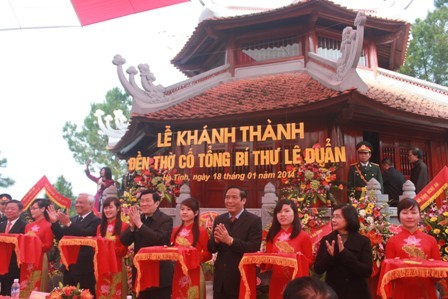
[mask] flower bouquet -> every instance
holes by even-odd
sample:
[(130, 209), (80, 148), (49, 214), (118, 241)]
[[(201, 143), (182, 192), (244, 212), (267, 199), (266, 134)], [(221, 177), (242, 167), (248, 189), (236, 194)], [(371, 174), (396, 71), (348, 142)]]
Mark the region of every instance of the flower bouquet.
[(448, 205), (446, 199), (442, 201), (442, 204), (439, 208), (433, 203), (426, 208), (422, 213), (422, 217), (424, 221), (427, 233), (435, 237), (438, 243), (440, 250), (441, 257), (444, 262), (448, 262)]
[(330, 204), (334, 199), (329, 191), (333, 187), (332, 182), (336, 180), (336, 173), (337, 167), (333, 165), (326, 167), (321, 165), (316, 162), (311, 163), (304, 163), (293, 165), (288, 165), (286, 168), (287, 173), (290, 174), (287, 178), (283, 178), (280, 182), (280, 188), (282, 192), (288, 194), (287, 198), (296, 198), (303, 202), (310, 202), (314, 205), (318, 205), (318, 206)]
[(370, 240), (372, 248), (373, 260), (374, 263), (372, 276), (375, 276), (378, 272), (382, 261), (385, 257), (385, 246), (389, 238), (398, 232), (394, 228), (387, 219), (385, 214), (381, 212), (382, 207), (376, 204), (376, 197), (367, 195), (358, 200), (353, 197), (349, 198), (350, 203), (357, 209), (359, 217), (360, 227), (360, 233), (368, 237)]
[(50, 299), (93, 299), (94, 297), (90, 292), (89, 290), (81, 289), (80, 288), (79, 283), (76, 287), (74, 286), (63, 286), (62, 283), (59, 283), (59, 287), (52, 290), (48, 296), (45, 298)]

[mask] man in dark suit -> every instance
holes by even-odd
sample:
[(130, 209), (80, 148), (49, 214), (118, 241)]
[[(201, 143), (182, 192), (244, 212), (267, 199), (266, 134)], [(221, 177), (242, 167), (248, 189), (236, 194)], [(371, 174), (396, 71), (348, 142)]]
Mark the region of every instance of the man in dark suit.
[[(23, 207), (22, 203), (17, 200), (9, 200), (6, 205), (5, 209), (6, 221), (0, 222), (0, 233), (13, 234), (23, 234), (25, 227), (26, 223), (20, 218), (20, 214), (22, 213)], [(17, 260), (16, 255), (14, 250), (13, 250), (9, 264), (9, 269), (8, 273), (4, 275), (0, 275), (1, 291), (0, 295), (10, 295), (12, 283), (15, 278), (20, 278), (20, 270), (17, 264)]]
[(423, 152), (420, 148), (416, 147), (408, 150), (408, 155), (409, 161), (412, 166), (410, 178), (411, 182), (413, 182), (415, 186), (415, 193), (417, 194), (430, 182), (428, 169), (426, 164), (423, 161)]
[(5, 194), (0, 194), (0, 223), (6, 220), (5, 209), (6, 209), (6, 205), (8, 201), (12, 200), (12, 198), (10, 194), (4, 193)]
[[(57, 240), (59, 240), (64, 236), (76, 236), (81, 237), (96, 236), (97, 228), (101, 221), (100, 218), (96, 217), (92, 211), (95, 200), (93, 196), (85, 193), (78, 194), (75, 204), (75, 208), (78, 215), (74, 217), (70, 218), (68, 214), (55, 210), (54, 206), (49, 206), (48, 211), (49, 219), (52, 224), (52, 230)], [(92, 294), (95, 294), (95, 286), (94, 265), (93, 261), (94, 255), (94, 248), (87, 246), (81, 246), (76, 263), (69, 266), (68, 272), (63, 266), (63, 284), (76, 286), (79, 282), (80, 287), (84, 289), (89, 289)]]
[[(160, 196), (158, 193), (151, 190), (146, 190), (141, 192), (139, 197), (140, 211), (138, 210), (137, 206), (133, 206), (129, 209), (130, 225), (126, 230), (121, 233), (120, 238), (121, 243), (128, 246), (134, 243), (135, 252), (138, 253), (139, 250), (144, 247), (169, 245), (173, 226), (173, 219), (159, 210)], [(139, 298), (150, 299), (171, 299), (173, 273), (174, 269), (172, 261), (160, 261), (159, 287), (151, 287), (139, 293)], [(135, 267), (133, 267), (133, 280), (135, 284), (136, 272)]]
[(370, 143), (366, 141), (362, 141), (357, 144), (356, 148), (358, 155), (358, 162), (351, 164), (349, 169), (348, 178), (348, 188), (349, 192), (354, 191), (355, 198), (359, 199), (362, 193), (366, 191), (366, 187), (367, 183), (370, 179), (374, 178), (380, 183), (381, 187), (381, 192), (383, 192), (383, 180), (380, 168), (378, 164), (373, 163), (368, 160), (370, 160), (373, 147)]
[(384, 193), (389, 195), (389, 200), (388, 202), (391, 207), (396, 207), (399, 201), (399, 197), (403, 192), (403, 185), (405, 182), (405, 178), (403, 174), (399, 171), (393, 167), (391, 159), (387, 158), (384, 158), (381, 163), (381, 168), (383, 169)]
[(212, 253), (218, 253), (216, 261), (214, 265), (215, 267), (213, 287), (214, 299), (227, 299), (238, 298), (239, 294), (240, 280), (241, 276), (238, 267), (239, 263), (242, 258), (244, 253), (256, 252), (260, 249), (262, 234), (262, 229), (261, 218), (251, 213), (247, 212), (244, 208), (247, 197), (247, 192), (239, 187), (231, 186), (226, 190), (225, 197), (225, 205), (228, 212), (215, 218), (212, 233), (208, 245), (208, 250)]

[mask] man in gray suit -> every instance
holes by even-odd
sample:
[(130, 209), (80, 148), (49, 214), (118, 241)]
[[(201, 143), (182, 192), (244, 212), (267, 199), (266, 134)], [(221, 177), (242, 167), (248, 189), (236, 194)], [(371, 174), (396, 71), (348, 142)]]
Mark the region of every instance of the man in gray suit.
[(214, 263), (215, 269), (213, 287), (214, 299), (237, 299), (239, 295), (240, 278), (241, 278), (238, 266), (244, 254), (245, 253), (256, 252), (260, 249), (262, 234), (262, 229), (261, 218), (245, 210), (244, 207), (247, 197), (246, 191), (237, 186), (231, 186), (226, 190), (225, 197), (225, 205), (228, 212), (215, 218), (213, 229), (208, 245), (208, 250), (212, 253), (218, 253), (216, 262)]

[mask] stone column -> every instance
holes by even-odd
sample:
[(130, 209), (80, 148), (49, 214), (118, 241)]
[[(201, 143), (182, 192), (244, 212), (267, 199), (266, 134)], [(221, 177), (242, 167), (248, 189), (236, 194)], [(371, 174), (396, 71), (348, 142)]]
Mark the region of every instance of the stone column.
[(375, 203), (382, 208), (382, 213), (386, 214), (387, 215), (389, 214), (388, 195), (386, 194), (382, 194), (381, 191), (381, 185), (374, 177), (367, 182), (366, 188), (366, 192), (367, 196), (372, 197), (376, 197), (377, 202)]
[(264, 190), (264, 194), (262, 198), (262, 206), (261, 211), (262, 223), (263, 227), (267, 224), (272, 222), (272, 212), (278, 200), (278, 198), (275, 192), (275, 186), (270, 182), (265, 185)]

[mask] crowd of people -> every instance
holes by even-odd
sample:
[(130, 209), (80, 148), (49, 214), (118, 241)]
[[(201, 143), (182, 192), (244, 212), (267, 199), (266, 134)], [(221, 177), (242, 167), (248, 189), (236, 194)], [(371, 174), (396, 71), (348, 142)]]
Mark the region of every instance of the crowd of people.
[[(126, 254), (128, 245), (134, 244), (135, 253), (148, 246), (171, 246), (197, 248), (201, 262), (210, 260), (212, 253), (218, 253), (214, 265), (213, 298), (239, 298), (241, 274), (238, 266), (244, 254), (259, 251), (262, 240), (261, 218), (244, 209), (247, 197), (246, 191), (233, 185), (225, 191), (224, 202), (227, 212), (215, 218), (211, 235), (199, 223), (199, 200), (192, 198), (185, 199), (181, 204), (180, 211), (181, 224), (173, 229), (173, 219), (159, 210), (160, 196), (152, 190), (142, 191), (139, 196), (139, 208), (132, 206), (129, 211), (129, 224), (121, 222), (121, 206), (117, 197), (109, 197), (104, 200), (101, 219), (92, 212), (95, 201), (94, 196), (83, 193), (77, 197), (75, 205), (77, 216), (71, 218), (66, 212), (58, 210), (45, 199), (38, 198), (29, 206), (33, 222), (26, 224), (20, 217), (23, 207), (19, 200), (2, 200), (6, 220), (0, 223), (0, 233), (17, 234), (34, 231), (43, 243), (42, 250), (47, 251), (51, 248), (54, 238), (58, 240), (65, 236), (87, 237), (92, 236), (108, 238), (114, 241), (117, 264), (121, 265), (121, 259)], [(287, 199), (278, 200), (273, 212), (273, 221), (266, 238), (266, 253), (299, 253), (305, 257), (306, 267), (318, 275), (326, 273), (324, 281), (309, 279), (294, 279), (291, 268), (266, 264), (260, 265), (260, 271), (272, 271), (268, 298), (317, 298), (317, 292), (324, 298), (372, 298), (367, 280), (372, 272), (372, 251), (369, 239), (359, 233), (360, 226), (356, 209), (348, 204), (337, 205), (332, 209), (331, 222), (334, 231), (322, 238), (317, 254), (313, 256), (311, 238), (302, 228), (295, 202)], [(420, 212), (418, 203), (412, 199), (403, 199), (398, 204), (398, 214), (402, 231), (390, 239), (386, 248), (387, 258), (400, 258), (423, 257), (429, 259), (441, 259), (435, 239), (419, 230)], [(94, 249), (87, 246), (81, 246), (76, 262), (67, 269), (63, 268), (63, 283), (67, 285), (78, 285), (94, 294), (101, 292), (98, 286), (111, 280), (105, 275), (96, 282), (94, 272)], [(187, 298), (188, 291), (185, 287), (184, 275), (179, 265), (167, 260), (160, 262), (158, 286), (140, 291), (139, 298)], [(408, 278), (396, 280), (393, 298), (436, 298), (435, 280), (429, 278)], [(21, 275), (13, 252), (7, 275), (0, 275), (1, 295), (9, 295), (13, 279)], [(202, 274), (198, 298), (206, 298)], [(121, 298), (121, 291), (106, 295), (107, 298)], [(174, 284), (181, 295), (172, 294)], [(134, 265), (133, 278), (135, 283), (136, 269)], [(121, 283), (114, 288), (123, 290)], [(422, 297), (412, 297), (415, 293)]]
[[(48, 252), (53, 246), (54, 240), (59, 240), (65, 236), (108, 238), (114, 242), (117, 265), (121, 275), (122, 260), (132, 243), (136, 254), (143, 248), (156, 246), (196, 248), (201, 262), (209, 261), (214, 253), (213, 299), (231, 299), (240, 297), (241, 274), (239, 264), (245, 253), (259, 252), (262, 241), (262, 225), (261, 218), (245, 210), (247, 191), (237, 186), (230, 186), (224, 193), (224, 204), (227, 212), (216, 217), (210, 232), (199, 224), (200, 204), (196, 198), (185, 199), (180, 205), (180, 226), (173, 228), (173, 218), (160, 211), (160, 195), (152, 190), (143, 190), (138, 195), (138, 205), (130, 207), (128, 213), (129, 223), (122, 222), (121, 203), (116, 195), (103, 193), (107, 188), (113, 185), (110, 175), (110, 169), (101, 169), (101, 178), (95, 178), (89, 172), (87, 162), (86, 174), (99, 185), (96, 196), (85, 193), (78, 194), (75, 204), (76, 216), (70, 217), (67, 211), (57, 209), (47, 199), (37, 198), (31, 203), (29, 210), (32, 221), (27, 224), (21, 216), (24, 205), (7, 194), (0, 195), (0, 234), (33, 234), (41, 239), (43, 253)], [(261, 264), (258, 271), (265, 272), (270, 271), (269, 298), (336, 298), (345, 299), (372, 298), (368, 280), (372, 272), (373, 257), (370, 240), (359, 233), (360, 227), (357, 211), (351, 204), (342, 204), (334, 206), (331, 211), (332, 232), (322, 238), (314, 256), (312, 239), (302, 227), (296, 203), (288, 199), (280, 199), (274, 208), (272, 223), (266, 237), (266, 253), (300, 254), (308, 274), (323, 275), (321, 279), (310, 277), (295, 278), (291, 268), (279, 265)], [(419, 230), (420, 208), (415, 200), (407, 198), (399, 201), (396, 195), (392, 195), (392, 202), (397, 205), (398, 215), (402, 231), (387, 242), (386, 253), (387, 258), (412, 258), (441, 259), (435, 239)], [(94, 274), (94, 248), (82, 245), (75, 262), (67, 268), (62, 267), (64, 285), (78, 285), (94, 294), (112, 298), (120, 298), (127, 290), (121, 278), (115, 279), (106, 275), (96, 278)], [(163, 259), (159, 264), (159, 280), (157, 284), (139, 292), (139, 298), (189, 298), (189, 283), (185, 283), (185, 274), (178, 263)], [(373, 146), (367, 142), (357, 144), (359, 162), (350, 166), (349, 181), (355, 192), (362, 192), (368, 178), (376, 178), (382, 186), (383, 178), (378, 165), (369, 162)], [(403, 278), (396, 281), (392, 298), (436, 298), (435, 280), (428, 278)], [(10, 259), (8, 272), (0, 277), (1, 295), (9, 295), (14, 278), (20, 277), (20, 270), (14, 250)], [(421, 150), (409, 150), (409, 159), (417, 165), (410, 176), (416, 180), (416, 187), (421, 190), (423, 181), (427, 183), (428, 177), (420, 173), (427, 171), (421, 159)], [(401, 184), (403, 180), (394, 173), (391, 160), (383, 160), (382, 165), (388, 177), (395, 177)], [(199, 291), (195, 298), (205, 298), (204, 276), (201, 270)], [(132, 265), (133, 286), (137, 276), (137, 267)], [(115, 280), (114, 292), (106, 293), (113, 288), (103, 287)], [(100, 218), (95, 215), (95, 208), (102, 213)]]

